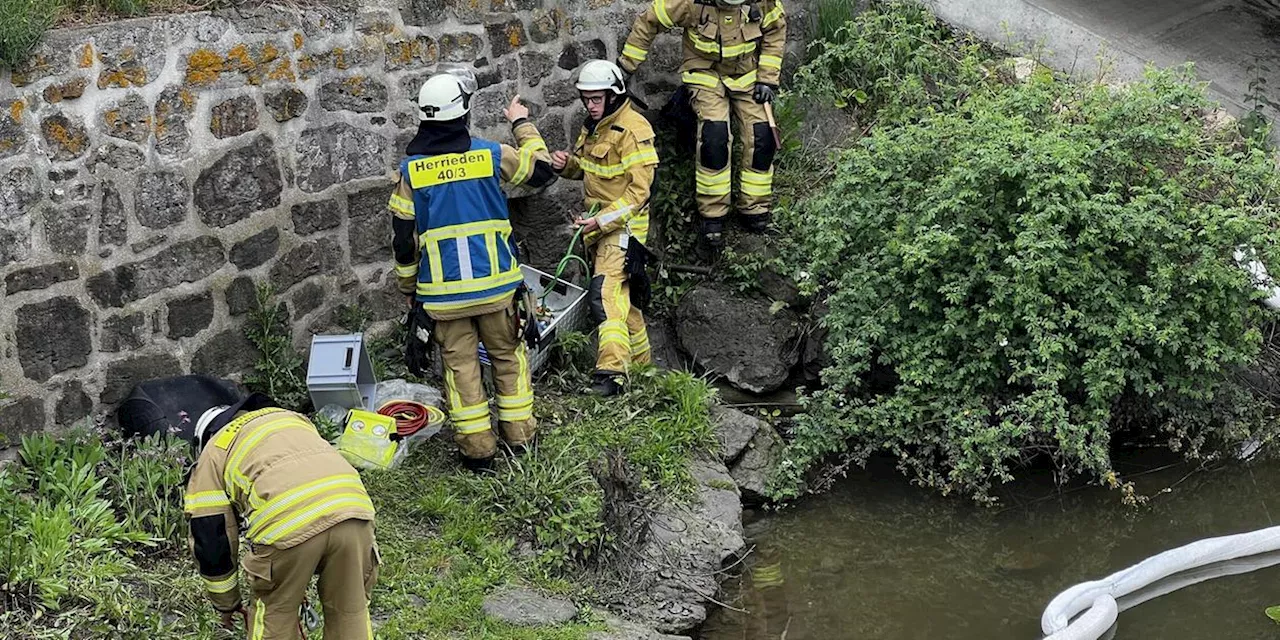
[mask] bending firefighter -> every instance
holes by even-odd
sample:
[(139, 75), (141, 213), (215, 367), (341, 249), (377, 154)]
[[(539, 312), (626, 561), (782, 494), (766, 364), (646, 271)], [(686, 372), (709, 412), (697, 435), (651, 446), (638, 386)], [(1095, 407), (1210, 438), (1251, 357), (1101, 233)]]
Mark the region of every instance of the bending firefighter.
[[(300, 638), (299, 614), (312, 576), (319, 574), (318, 589), (324, 615), (324, 638), (335, 640), (373, 640), (368, 604), (380, 561), (374, 537), (374, 508), (358, 474), (303, 415), (272, 406), (267, 398), (257, 393), (234, 405), (192, 410), (189, 415), (198, 416), (194, 440), (199, 453), (184, 499), (190, 526), (192, 549), (208, 594), (226, 627), (232, 628), (236, 614), (245, 616), (250, 640)], [(240, 532), (239, 519), (244, 519), (250, 549), (241, 562), (253, 600), (247, 613), (242, 605), (236, 570)]]
[(399, 167), (400, 180), (388, 204), (393, 213), (395, 261), (401, 292), (411, 296), (409, 341), (406, 354), (409, 368), (420, 375), (428, 359), (430, 339), (440, 344), (449, 412), (464, 464), (473, 470), (488, 468), (497, 449), (497, 439), (492, 430), (488, 398), (482, 382), (478, 349), (482, 341), (494, 370), (499, 422), (505, 439), (514, 449), (529, 445), (535, 434), (532, 383), (525, 338), (536, 339), (536, 310), (527, 304), (517, 305), (517, 298), (528, 300), (512, 234), (503, 183), (541, 187), (555, 181), (544, 141), (528, 118), (528, 111), (515, 96), (504, 112), (511, 124), (520, 149), (469, 136), (468, 126), (471, 98), (476, 89), (474, 76), (464, 73), (441, 73), (428, 78), (419, 92), (420, 126)]
[(776, 144), (766, 106), (772, 102), (778, 88), (786, 36), (786, 25), (782, 0), (653, 0), (652, 5), (636, 19), (618, 64), (630, 74), (647, 58), (650, 46), (660, 29), (683, 28), (684, 58), (680, 71), (699, 121), (697, 148), (696, 195), (701, 218), (699, 250), (705, 255), (715, 254), (723, 245), (723, 218), (729, 213), (732, 187), (730, 113), (736, 117), (744, 154), (740, 162), (738, 211), (747, 230), (754, 232), (765, 232), (769, 223)]
[(594, 252), (594, 274), (590, 289), (591, 310), (598, 327), (599, 350), (593, 392), (609, 397), (620, 392), (619, 378), (632, 363), (645, 364), (652, 360), (642, 308), (647, 307), (649, 284), (645, 268), (647, 262), (648, 206), (658, 158), (654, 145), (654, 133), (648, 121), (636, 111), (627, 94), (622, 72), (612, 62), (597, 60), (583, 65), (576, 84), (588, 116), (571, 155), (557, 150), (551, 164), (563, 177), (583, 180), (587, 209), (599, 211), (593, 216), (581, 218), (576, 223), (583, 228), (585, 242)]

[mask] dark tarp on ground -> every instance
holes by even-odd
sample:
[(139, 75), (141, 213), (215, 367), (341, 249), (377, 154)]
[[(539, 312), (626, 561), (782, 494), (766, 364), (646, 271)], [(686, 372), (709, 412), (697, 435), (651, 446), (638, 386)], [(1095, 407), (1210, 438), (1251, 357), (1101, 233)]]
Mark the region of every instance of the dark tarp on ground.
[(193, 442), (196, 422), (207, 409), (218, 406), (235, 404), (245, 397), (234, 384), (228, 381), (198, 374), (176, 376), (146, 381), (136, 385), (118, 407), (115, 417), (124, 437), (145, 436), (167, 431), (179, 436), (188, 442)]

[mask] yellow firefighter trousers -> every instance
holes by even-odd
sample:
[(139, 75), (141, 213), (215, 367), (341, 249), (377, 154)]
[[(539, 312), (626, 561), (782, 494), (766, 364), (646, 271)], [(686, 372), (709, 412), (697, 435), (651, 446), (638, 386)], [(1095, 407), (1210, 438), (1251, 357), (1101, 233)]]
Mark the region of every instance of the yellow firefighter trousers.
[(599, 324), (598, 333), (599, 346), (596, 371), (602, 373), (625, 373), (630, 364), (647, 364), (651, 362), (651, 353), (645, 321), (642, 312), (630, 303), (630, 288), (624, 269), (626, 252), (618, 246), (622, 231), (602, 238), (595, 246), (594, 275), (592, 284), (591, 301), (592, 312)]
[(465, 458), (484, 459), (496, 454), (497, 439), (492, 431), (488, 399), (484, 387), (478, 353), (479, 342), (483, 342), (493, 368), (497, 396), (498, 418), (505, 439), (512, 446), (527, 444), (535, 436), (536, 424), (533, 414), (533, 395), (527, 345), (518, 337), (519, 325), (514, 302), (505, 309), (487, 314), (454, 320), (441, 320), (436, 323), (435, 338), (441, 347), (448, 408), (455, 431), (455, 440)]
[[(693, 108), (699, 118), (699, 133), (697, 143), (696, 197), (701, 217), (713, 219), (729, 214), (732, 188), (731, 153), (733, 138), (730, 132), (730, 110), (738, 122), (738, 135), (744, 145), (740, 160), (738, 210), (743, 215), (761, 215), (769, 212), (772, 195), (774, 145), (764, 106), (753, 101), (751, 92), (732, 92), (722, 86), (716, 89), (691, 86)], [(756, 141), (763, 136), (769, 136), (768, 140)]]
[(300, 640), (299, 615), (312, 576), (319, 574), (318, 589), (324, 621), (323, 635), (326, 640), (373, 640), (373, 632), (367, 604), (377, 577), (379, 558), (372, 521), (349, 518), (295, 546), (283, 549), (267, 545), (256, 545), (245, 555), (242, 564), (253, 597), (248, 614), (249, 640)]

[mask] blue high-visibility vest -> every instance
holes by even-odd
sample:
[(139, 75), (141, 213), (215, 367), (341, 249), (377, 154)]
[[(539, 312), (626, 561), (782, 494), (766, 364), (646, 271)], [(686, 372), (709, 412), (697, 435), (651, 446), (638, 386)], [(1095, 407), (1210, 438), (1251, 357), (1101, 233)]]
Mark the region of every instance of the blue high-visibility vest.
[(500, 144), (472, 137), (471, 149), (467, 153), (408, 157), (400, 165), (401, 177), (411, 186), (421, 253), (416, 297), (428, 311), (454, 311), (489, 304), (511, 296), (523, 279), (513, 241), (506, 198), (501, 188), (501, 149)]

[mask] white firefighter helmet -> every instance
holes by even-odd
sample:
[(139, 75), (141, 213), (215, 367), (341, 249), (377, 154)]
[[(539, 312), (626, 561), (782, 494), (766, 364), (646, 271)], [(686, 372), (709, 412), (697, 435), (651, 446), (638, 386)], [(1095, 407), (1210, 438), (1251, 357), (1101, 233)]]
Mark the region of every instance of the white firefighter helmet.
[(579, 72), (576, 87), (580, 91), (610, 91), (617, 95), (622, 95), (626, 93), (625, 81), (622, 71), (615, 63), (605, 60), (593, 60), (584, 64)]
[(724, 5), (733, 6), (739, 6), (746, 3), (747, 0), (720, 0), (718, 1)]
[(202, 442), (205, 433), (212, 421), (223, 412), (229, 408), (228, 404), (210, 408), (203, 413), (197, 421), (194, 433), (194, 440), (197, 450), (202, 450)]
[(444, 122), (456, 120), (469, 114), (470, 100), (475, 91), (476, 83), (473, 75), (468, 79), (462, 70), (450, 70), (431, 76), (422, 86), (418, 94), (419, 119), (423, 121)]

